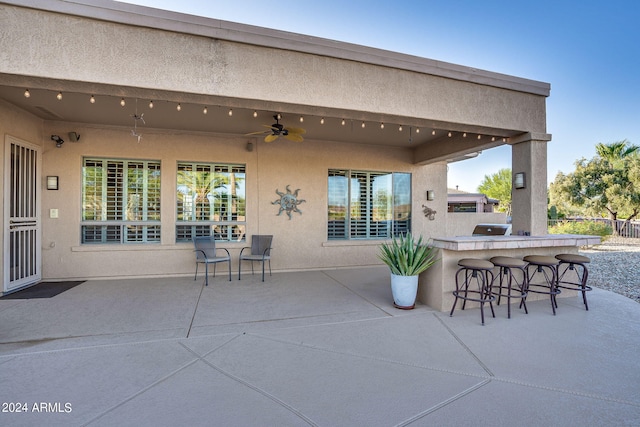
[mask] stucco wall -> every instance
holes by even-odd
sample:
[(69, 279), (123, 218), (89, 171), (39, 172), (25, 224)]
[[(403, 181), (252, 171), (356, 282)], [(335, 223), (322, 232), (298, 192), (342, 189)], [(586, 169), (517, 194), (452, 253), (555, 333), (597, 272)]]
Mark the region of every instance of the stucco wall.
[[(66, 142), (61, 149), (45, 142), (43, 153), (43, 175), (59, 175), (61, 188), (57, 191), (45, 191), (42, 199), (43, 221), (43, 276), (50, 279), (71, 278), (145, 276), (193, 274), (194, 258), (191, 243), (175, 243), (176, 162), (181, 161), (240, 163), (246, 165), (247, 234), (274, 234), (273, 270), (298, 270), (380, 264), (376, 256), (380, 241), (327, 242), (327, 172), (329, 168), (402, 172), (412, 172), (413, 200), (413, 230), (427, 237), (442, 236), (446, 226), (446, 198), (428, 203), (441, 213), (432, 221), (422, 216), (421, 195), (428, 188), (446, 195), (446, 165), (414, 166), (410, 164), (411, 151), (360, 145), (349, 145), (310, 140), (300, 143), (281, 140), (268, 144), (259, 139), (165, 132), (145, 130), (139, 144), (128, 129), (89, 127), (49, 121), (45, 126), (44, 135), (65, 134), (72, 129), (82, 135), (78, 143)], [(162, 244), (80, 245), (81, 171), (83, 156), (87, 156), (160, 160), (162, 177)], [(307, 201), (299, 205), (302, 214), (293, 213), (291, 221), (285, 214), (278, 216), (278, 207), (272, 204), (278, 197), (276, 189), (283, 192), (288, 184), (292, 190), (300, 189), (299, 197)], [(232, 254), (234, 271), (242, 243), (223, 244)], [(49, 218), (48, 213), (51, 208), (58, 209), (59, 218)], [(254, 142), (254, 151), (245, 150), (249, 140)], [(226, 268), (218, 266), (219, 273)]]
[(505, 224), (507, 219), (505, 213), (496, 212), (490, 213), (447, 213), (447, 236), (468, 236), (472, 235), (475, 226), (482, 223), (499, 224)]
[[(190, 96), (221, 96), (221, 104), (228, 96), (250, 108), (270, 109), (273, 104), (296, 104), (298, 112), (307, 114), (345, 110), (361, 111), (364, 118), (375, 119), (378, 114), (392, 114), (437, 122), (465, 123), (470, 126), (501, 128), (546, 133), (545, 96), (475, 83), (480, 79), (470, 75), (468, 82), (430, 74), (429, 62), (406, 56), (400, 58), (389, 53), (384, 59), (384, 66), (305, 52), (254, 45), (184, 33), (114, 23), (81, 17), (4, 5), (0, 5), (0, 20), (3, 24), (3, 48), (0, 52), (0, 73), (59, 79), (59, 90), (78, 90), (78, 84), (84, 84), (83, 90), (89, 92), (94, 84), (123, 86), (179, 92), (184, 103)], [(353, 58), (372, 56), (381, 51), (345, 44), (342, 53), (353, 50)], [(164, 21), (140, 15), (138, 20), (148, 25), (166, 25)], [(200, 26), (192, 26), (206, 33), (206, 24), (213, 25), (216, 21), (201, 20)], [(301, 44), (310, 37), (287, 35)], [(403, 68), (410, 59), (416, 61), (411, 70)], [(194, 31), (185, 22), (179, 29)], [(72, 89), (64, 82), (78, 82)], [(418, 72), (422, 61), (426, 72)], [(30, 87), (37, 87), (37, 79)]]

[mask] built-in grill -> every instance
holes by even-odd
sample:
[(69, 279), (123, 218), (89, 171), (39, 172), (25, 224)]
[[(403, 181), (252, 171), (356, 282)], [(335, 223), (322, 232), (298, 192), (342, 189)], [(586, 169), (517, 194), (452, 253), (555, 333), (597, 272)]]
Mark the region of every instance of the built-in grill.
[(512, 228), (511, 224), (478, 224), (474, 229), (472, 236), (494, 236), (492, 235), (501, 236), (506, 236), (511, 235)]

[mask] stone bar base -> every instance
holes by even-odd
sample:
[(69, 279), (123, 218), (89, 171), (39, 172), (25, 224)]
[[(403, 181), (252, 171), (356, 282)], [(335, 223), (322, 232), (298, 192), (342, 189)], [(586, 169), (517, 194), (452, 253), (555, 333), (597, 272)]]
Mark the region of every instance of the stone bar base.
[[(421, 274), (418, 291), (418, 300), (434, 309), (441, 311), (449, 311), (453, 305), (454, 297), (452, 293), (455, 289), (455, 274), (458, 269), (458, 260), (465, 258), (478, 258), (487, 260), (495, 256), (506, 256), (518, 258), (522, 258), (527, 255), (543, 255), (554, 256), (561, 253), (577, 253), (580, 246), (596, 245), (600, 243), (600, 237), (596, 236), (574, 235), (547, 235), (543, 236), (487, 236), (436, 238), (432, 239), (432, 244), (440, 250), (440, 260), (433, 266), (425, 272)], [(547, 296), (532, 295), (529, 296), (532, 300)], [(561, 297), (574, 295), (563, 290)]]

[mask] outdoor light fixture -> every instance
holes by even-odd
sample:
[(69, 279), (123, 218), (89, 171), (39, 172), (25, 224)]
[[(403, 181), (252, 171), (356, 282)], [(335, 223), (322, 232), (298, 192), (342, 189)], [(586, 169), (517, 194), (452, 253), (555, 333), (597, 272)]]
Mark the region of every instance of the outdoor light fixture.
[(47, 190), (57, 190), (59, 189), (58, 186), (59, 177), (57, 176), (47, 176), (47, 182), (46, 180)]
[(520, 172), (515, 174), (514, 179), (514, 187), (517, 189), (522, 189), (526, 188), (526, 176), (524, 172)]
[(433, 201), (435, 196), (434, 190), (427, 190), (426, 195), (427, 200), (429, 201)]
[(64, 142), (64, 141), (60, 136), (56, 135), (51, 135), (51, 140), (52, 140), (56, 143), (56, 147), (58, 148), (62, 148), (61, 147)]

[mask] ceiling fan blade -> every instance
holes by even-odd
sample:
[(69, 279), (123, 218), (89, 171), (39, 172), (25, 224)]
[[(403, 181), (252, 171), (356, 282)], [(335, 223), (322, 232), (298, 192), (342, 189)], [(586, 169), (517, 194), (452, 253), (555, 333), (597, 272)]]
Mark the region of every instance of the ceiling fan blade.
[(276, 140), (279, 136), (280, 135), (269, 134), (271, 135), (267, 135), (264, 139), (264, 141), (268, 143)]
[(285, 134), (285, 138), (292, 141), (297, 142), (301, 142), (305, 139), (298, 133), (290, 133), (286, 135)]
[(285, 129), (290, 133), (305, 134), (306, 132), (306, 130), (302, 128), (290, 127), (286, 127)]

